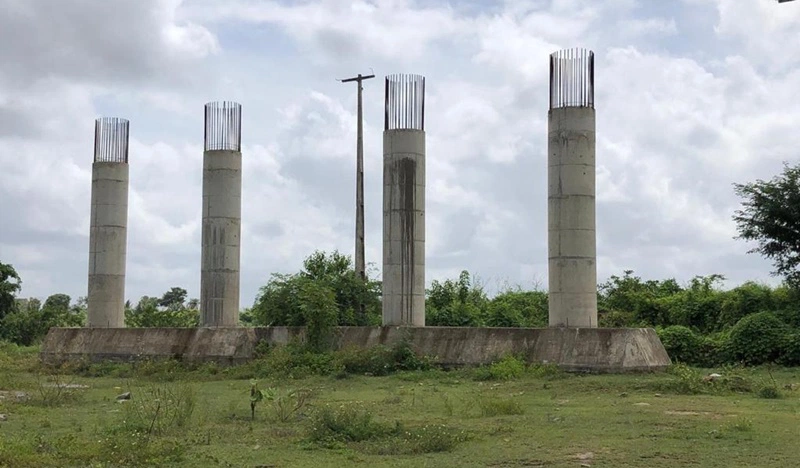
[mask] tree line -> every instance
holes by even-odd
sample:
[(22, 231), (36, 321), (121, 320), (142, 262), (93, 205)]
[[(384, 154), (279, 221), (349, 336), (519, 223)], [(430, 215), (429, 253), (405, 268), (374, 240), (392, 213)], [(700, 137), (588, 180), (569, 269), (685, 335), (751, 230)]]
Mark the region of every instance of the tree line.
[[(743, 198), (742, 207), (733, 216), (741, 239), (756, 242), (752, 251), (773, 260), (774, 274), (784, 279), (776, 288), (750, 281), (726, 291), (721, 287), (722, 275), (697, 276), (681, 286), (675, 279), (644, 280), (629, 270), (598, 285), (598, 318), (600, 327), (654, 327), (673, 359), (695, 365), (712, 366), (729, 363), (761, 364), (773, 362), (800, 366), (800, 207), (800, 167), (784, 166), (784, 171), (770, 181), (759, 180), (748, 184), (734, 184), (734, 191)], [(241, 311), (240, 320), (243, 326), (307, 326), (310, 333), (320, 333), (331, 326), (372, 326), (381, 324), (381, 283), (369, 273), (364, 281), (356, 276), (350, 258), (335, 251), (331, 253), (315, 252), (305, 259), (301, 270), (293, 274), (273, 274), (259, 292), (252, 307)], [(510, 288), (490, 297), (469, 272), (464, 271), (456, 278), (433, 282), (426, 292), (426, 325), (433, 326), (511, 327), (546, 327), (548, 323), (547, 291)], [(22, 282), (12, 266), (0, 263), (0, 339), (26, 344), (37, 342), (52, 326), (80, 326), (85, 323), (86, 300), (80, 297), (74, 304), (66, 294), (53, 294), (42, 304), (36, 299), (16, 298)], [(187, 300), (186, 289), (174, 287), (159, 297), (142, 297), (135, 306), (126, 302), (125, 321), (128, 327), (195, 327), (200, 322), (197, 299)]]

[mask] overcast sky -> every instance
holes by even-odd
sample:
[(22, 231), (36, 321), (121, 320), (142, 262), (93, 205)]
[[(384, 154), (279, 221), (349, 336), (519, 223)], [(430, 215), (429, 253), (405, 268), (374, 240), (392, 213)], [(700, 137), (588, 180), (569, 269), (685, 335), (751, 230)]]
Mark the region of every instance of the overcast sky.
[(496, 1), (326, 0), (317, 2), (250, 0), (0, 0), (0, 262), (13, 264), (23, 279), (23, 296), (86, 295), (91, 172), (94, 118), (108, 116), (131, 120), (127, 277), (126, 296), (133, 300), (182, 285), (192, 298), (199, 295), (203, 104), (215, 100), (236, 100), (243, 105), (243, 152), (242, 307), (249, 306), (271, 272), (295, 272), (314, 249), (353, 254), (356, 85), (334, 80), (373, 70), (379, 78), (365, 83), (366, 257), (379, 275), (382, 240), (381, 212), (383, 76), (394, 73), (419, 73), (427, 79), (427, 280), (452, 278), (464, 268), (479, 276), (491, 291), (506, 283), (526, 287), (547, 284), (546, 137), (548, 54), (562, 48), (587, 47), (596, 53), (598, 280), (631, 269), (648, 280), (674, 277), (683, 282), (696, 275), (725, 274), (731, 286), (751, 279), (775, 284), (770, 263), (747, 251), (751, 246), (738, 239), (731, 217), (739, 204), (731, 183), (772, 178), (786, 161), (796, 162), (800, 144), (800, 2), (780, 4), (775, 0), (560, 0)]

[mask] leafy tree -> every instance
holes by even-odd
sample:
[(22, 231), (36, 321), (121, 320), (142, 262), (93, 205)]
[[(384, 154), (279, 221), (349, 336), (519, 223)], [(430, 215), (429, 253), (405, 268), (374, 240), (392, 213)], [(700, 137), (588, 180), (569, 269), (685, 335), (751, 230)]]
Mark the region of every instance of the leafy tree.
[(240, 310), (239, 317), (239, 322), (240, 326), (254, 326), (254, 317), (251, 308), (245, 308)]
[(74, 305), (70, 306), (71, 298), (65, 294), (55, 294), (48, 297), (43, 305), (35, 298), (18, 300), (15, 311), (5, 316), (0, 324), (0, 332), (3, 338), (21, 345), (30, 345), (42, 339), (51, 327), (73, 327), (82, 326), (85, 322), (85, 311), (81, 307), (80, 301)]
[(693, 278), (687, 288), (679, 293), (666, 298), (660, 302), (668, 311), (668, 325), (683, 325), (704, 332), (716, 331), (723, 328), (719, 320), (723, 296), (718, 287), (719, 283), (724, 280), (724, 276), (716, 274), (705, 276), (697, 276)]
[(0, 262), (0, 320), (6, 315), (14, 311), (16, 306), (15, 297), (21, 288), (21, 281), (16, 271), (12, 265)]
[[(304, 260), (302, 270), (295, 274), (273, 274), (267, 284), (261, 288), (252, 309), (253, 323), (258, 325), (291, 326), (307, 325), (307, 315), (302, 312), (302, 289), (306, 283), (310, 282), (327, 289), (333, 294), (336, 307), (338, 325), (375, 325), (380, 323), (381, 310), (380, 295), (380, 282), (367, 278), (366, 282), (357, 277), (351, 263), (350, 258), (335, 251), (331, 254), (317, 251)], [(365, 304), (365, 314), (359, 313), (359, 304)]]
[(299, 290), (299, 306), (306, 325), (306, 341), (311, 351), (320, 352), (328, 350), (332, 342), (334, 328), (337, 324), (339, 317), (334, 291), (322, 283), (310, 279), (304, 278), (301, 282)]
[(179, 308), (183, 308), (185, 300), (186, 300), (187, 292), (185, 289), (178, 287), (173, 287), (168, 291), (166, 292), (158, 302), (158, 306), (164, 307), (172, 309)]
[(78, 327), (85, 325), (85, 315), (81, 308), (80, 301), (74, 306), (70, 306), (71, 300), (70, 295), (62, 294), (55, 294), (48, 297), (41, 308), (41, 321), (46, 325), (48, 330), (51, 327)]
[(606, 326), (631, 326), (646, 325), (653, 326), (670, 323), (668, 314), (660, 300), (676, 295), (683, 290), (673, 278), (661, 281), (652, 280), (644, 281), (639, 276), (634, 276), (632, 270), (626, 270), (622, 277), (612, 275), (609, 280), (598, 286), (598, 312), (600, 320)]
[[(316, 251), (303, 261), (303, 270), (299, 273), (300, 277), (307, 279), (328, 287), (334, 292), (339, 316), (339, 325), (364, 325), (375, 324), (381, 313), (381, 306), (379, 298), (381, 293), (380, 282), (371, 280), (367, 276), (367, 281), (363, 281), (356, 275), (350, 257), (335, 251), (329, 254), (320, 251)], [(364, 313), (360, 312), (360, 307), (363, 303)]]
[(723, 327), (727, 327), (735, 325), (739, 320), (748, 315), (756, 312), (776, 310), (776, 303), (772, 288), (767, 285), (750, 282), (745, 283), (729, 291), (721, 292), (719, 325)]
[(533, 291), (511, 290), (503, 292), (492, 298), (488, 305), (485, 320), (486, 325), (492, 327), (546, 327), (548, 323), (548, 294), (544, 291)]
[(160, 298), (143, 296), (134, 308), (127, 308), (125, 312), (125, 320), (126, 326), (135, 328), (154, 327), (169, 327), (188, 328), (197, 327), (199, 323), (199, 311), (182, 305), (187, 293), (181, 288), (173, 288)]
[(734, 192), (743, 198), (742, 209), (736, 211), (732, 219), (736, 222), (739, 234), (738, 238), (758, 243), (749, 253), (758, 253), (772, 260), (774, 268), (773, 275), (783, 276), (786, 282), (794, 286), (800, 286), (800, 164), (791, 166), (785, 163), (783, 172), (769, 181), (759, 180), (745, 184), (734, 184)]
[(780, 355), (790, 336), (788, 327), (771, 312), (761, 312), (746, 316), (742, 319), (731, 329), (730, 334), (729, 348), (733, 359), (752, 365), (757, 365), (775, 361)]
[(435, 280), (431, 283), (431, 288), (426, 291), (426, 325), (433, 326), (480, 326), (484, 324), (482, 318), (489, 301), (481, 285), (473, 283), (468, 271), (464, 270), (460, 273), (458, 281), (447, 280), (440, 282)]

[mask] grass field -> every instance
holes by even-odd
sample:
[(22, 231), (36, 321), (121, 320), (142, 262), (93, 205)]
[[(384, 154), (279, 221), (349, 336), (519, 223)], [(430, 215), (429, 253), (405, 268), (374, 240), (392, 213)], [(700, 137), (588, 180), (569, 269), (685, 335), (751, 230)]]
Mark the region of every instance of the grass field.
[[(269, 362), (225, 370), (210, 365), (188, 370), (175, 363), (82, 366), (59, 370), (42, 368), (37, 362), (36, 348), (0, 347), (0, 426), (0, 466), (163, 466), (328, 467), (362, 466), (523, 467), (669, 467), (690, 465), (708, 467), (797, 467), (797, 443), (800, 433), (800, 369), (717, 369), (722, 377), (709, 382), (702, 379), (713, 370), (696, 370), (679, 366), (659, 375), (566, 375), (548, 367), (525, 367), (511, 358), (484, 369), (408, 371), (379, 377), (336, 372), (326, 377), (298, 371), (294, 377), (268, 371)], [(258, 375), (258, 389), (272, 389), (255, 407), (255, 419), (251, 421), (250, 378)], [(131, 400), (118, 403), (116, 396), (131, 391)]]

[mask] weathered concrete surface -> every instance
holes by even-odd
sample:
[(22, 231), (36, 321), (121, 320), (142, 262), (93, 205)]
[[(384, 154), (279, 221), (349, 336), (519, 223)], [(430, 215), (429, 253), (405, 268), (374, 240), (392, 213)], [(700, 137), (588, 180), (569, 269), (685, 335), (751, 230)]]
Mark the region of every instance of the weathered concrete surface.
[(128, 203), (129, 167), (127, 163), (117, 162), (94, 162), (92, 168), (90, 224), (87, 312), (87, 327), (124, 327), (124, 314)]
[[(447, 366), (468, 366), (488, 363), (510, 353), (523, 355), (531, 362), (555, 363), (565, 370), (581, 372), (635, 372), (660, 370), (670, 364), (670, 359), (653, 329), (557, 328), (538, 329), (522, 328), (410, 327), (341, 327), (336, 330), (335, 347), (370, 347), (378, 345), (390, 345), (406, 340), (419, 355), (432, 356), (437, 363)], [(263, 340), (273, 345), (285, 345), (293, 339), (303, 339), (304, 331), (301, 327), (266, 327), (262, 328), (150, 329), (101, 329), (51, 328), (42, 346), (41, 357), (47, 361), (87, 358), (91, 360), (133, 360), (145, 358), (177, 358), (187, 361), (213, 361), (221, 363), (239, 363), (251, 359), (257, 342)]]
[(242, 160), (241, 152), (226, 150), (204, 151), (203, 179), (201, 287), (200, 302), (201, 325), (208, 327), (232, 327), (238, 324), (240, 288), (240, 259)]
[(550, 109), (548, 124), (548, 225), (549, 326), (597, 327), (596, 221), (595, 210), (595, 109), (586, 107), (566, 107)]
[(91, 361), (133, 361), (147, 359), (177, 358), (186, 361), (204, 362), (211, 361), (226, 364), (242, 363), (252, 359), (254, 346), (257, 342), (254, 328), (125, 328), (117, 329), (63, 328), (51, 328), (41, 347), (41, 359), (47, 362), (55, 362), (65, 360), (87, 359)]
[(382, 311), (384, 326), (425, 326), (425, 131), (405, 129), (384, 130), (383, 214), (384, 218), (383, 226)]

